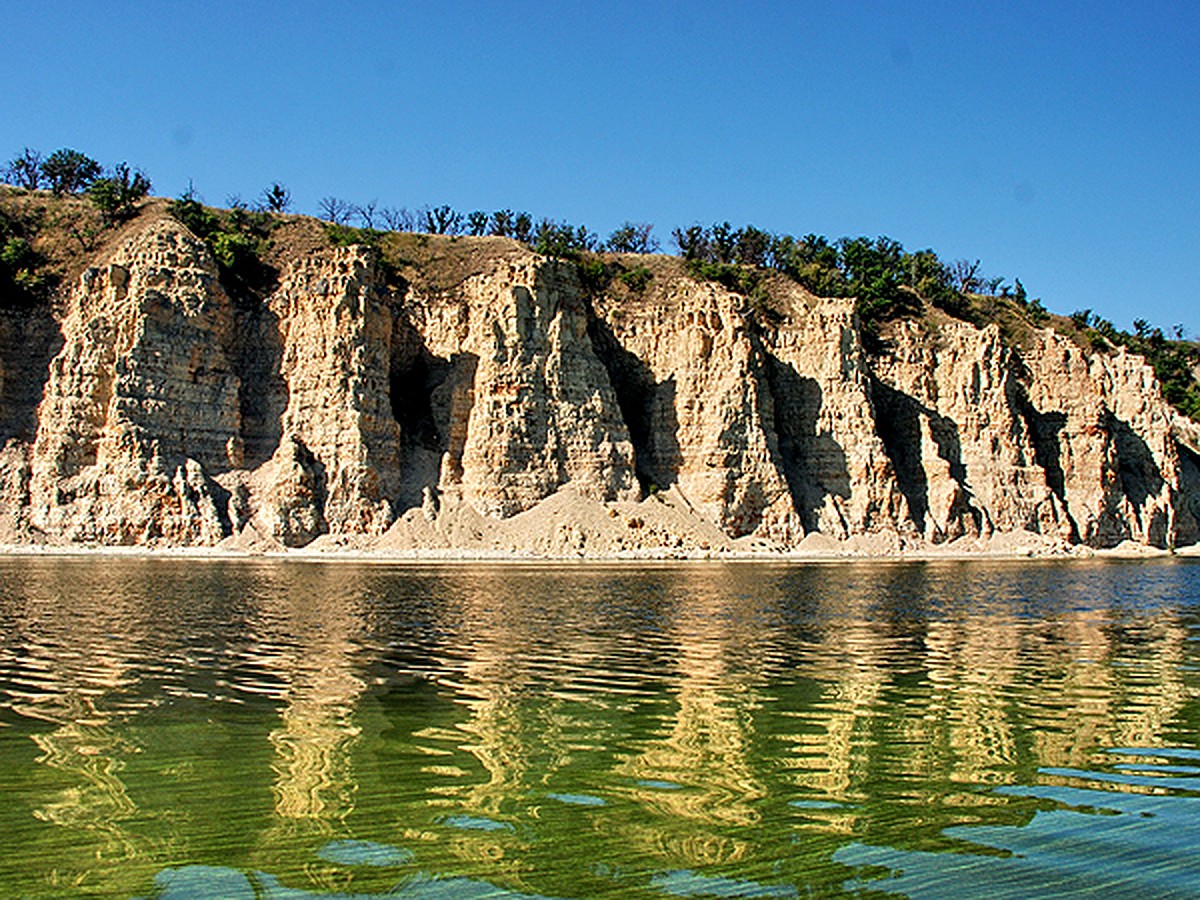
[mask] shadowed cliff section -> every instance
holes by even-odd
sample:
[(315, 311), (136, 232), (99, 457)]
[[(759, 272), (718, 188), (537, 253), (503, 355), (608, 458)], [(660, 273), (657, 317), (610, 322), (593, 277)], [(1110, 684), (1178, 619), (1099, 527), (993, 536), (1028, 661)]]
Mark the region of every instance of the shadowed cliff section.
[(849, 502), (852, 494), (844, 449), (827, 433), (818, 433), (817, 424), (823, 401), (823, 392), (817, 379), (800, 376), (794, 367), (767, 352), (765, 368), (772, 402), (773, 416), (772, 423), (778, 446), (777, 464), (786, 481), (805, 532), (820, 532), (819, 512), (828, 507), (830, 497)]
[(906, 498), (913, 520), (922, 534), (927, 532), (927, 517), (929, 512), (928, 483), (921, 459), (922, 439), (919, 404), (911, 397), (893, 389), (876, 379), (871, 384), (871, 396), (877, 412), (877, 429), (893, 465), (899, 489)]
[(12, 438), (31, 443), (37, 431), (37, 412), (50, 372), (50, 363), (63, 347), (63, 337), (59, 325), (47, 305), (29, 309), (0, 310), (0, 347), (4, 347), (0, 361), (0, 448)]
[(478, 357), (470, 352), (439, 356), (431, 351), (419, 331), (402, 312), (397, 318), (392, 340), (393, 350), (389, 375), (389, 388), (392, 412), (400, 429), (400, 460), (401, 476), (397, 509), (402, 511), (438, 501), (443, 475), (455, 483), (461, 480), (463, 447)]
[(270, 459), (278, 449), (282, 434), (282, 417), (288, 405), (288, 386), (281, 373), (283, 345), (278, 316), (264, 305), (256, 303), (238, 311), (236, 318), (236, 330), (232, 354), (239, 383), (238, 393), (244, 466), (253, 469)]
[(1177, 542), (1180, 546), (1194, 544), (1200, 540), (1200, 455), (1187, 445), (1180, 443), (1180, 477), (1179, 481), (1180, 503), (1180, 513), (1178, 525)]
[(621, 345), (610, 324), (588, 309), (588, 332), (594, 351), (606, 369), (633, 446), (636, 478), (644, 495), (676, 485), (681, 459), (676, 411), (676, 382), (673, 377), (656, 382), (653, 371), (647, 363)]
[(938, 542), (984, 533), (991, 527), (969, 482), (957, 423), (911, 396), (876, 380), (872, 384), (872, 398), (878, 414), (878, 431), (891, 458), (899, 487), (906, 498), (915, 523), (927, 539)]

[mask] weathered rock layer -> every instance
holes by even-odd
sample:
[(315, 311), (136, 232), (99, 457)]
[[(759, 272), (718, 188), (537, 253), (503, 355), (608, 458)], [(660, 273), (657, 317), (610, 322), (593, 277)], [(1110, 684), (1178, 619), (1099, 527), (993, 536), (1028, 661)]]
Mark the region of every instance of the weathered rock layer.
[(282, 546), (369, 541), (417, 524), (449, 545), (471, 546), (485, 520), (512, 520), (561, 494), (608, 511), (630, 533), (620, 546), (669, 545), (673, 537), (630, 512), (640, 499), (668, 491), (674, 513), (708, 523), (706, 534), (786, 550), (817, 534), (887, 549), (1023, 531), (1063, 543), (1107, 548), (1127, 539), (1162, 548), (1196, 541), (1200, 448), (1195, 431), (1164, 402), (1151, 370), (1135, 355), (1089, 353), (1047, 329), (1018, 350), (1005, 345), (994, 325), (899, 323), (882, 351), (865, 351), (851, 301), (814, 298), (796, 286), (777, 287), (769, 314), (715, 284), (695, 282), (664, 263), (645, 292), (581, 285), (574, 265), (510, 250), (452, 289), (420, 288), (386, 279), (372, 251), (362, 247), (316, 249), (285, 261), (269, 297), (232, 300), (204, 243), (169, 218), (148, 221), (78, 279), (59, 318), (23, 313), (0, 318), (0, 509), (6, 539), (144, 545), (208, 545), (246, 539)]

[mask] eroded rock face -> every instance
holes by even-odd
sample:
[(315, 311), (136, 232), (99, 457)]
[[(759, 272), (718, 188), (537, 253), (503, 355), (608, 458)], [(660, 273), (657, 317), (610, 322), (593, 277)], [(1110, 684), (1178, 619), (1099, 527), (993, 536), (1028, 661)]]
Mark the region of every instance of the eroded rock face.
[(647, 484), (660, 488), (675, 486), (702, 515), (734, 536), (756, 533), (786, 542), (799, 538), (804, 530), (778, 462), (779, 452), (763, 354), (757, 350), (740, 309), (742, 299), (716, 286), (680, 279), (650, 302), (597, 308), (596, 340), (621, 398), (621, 407), (635, 442), (638, 470)]
[(1109, 546), (1127, 539), (1162, 547), (1176, 543), (1176, 507), (1180, 488), (1179, 453), (1171, 429), (1174, 413), (1164, 401), (1153, 373), (1140, 357), (1126, 353), (1123, 348), (1111, 355), (1086, 354), (1066, 339), (1048, 330), (1039, 333), (1036, 344), (1023, 358), (1029, 373), (1029, 398), (1043, 451), (1043, 465), (1063, 498), (1079, 540), (1093, 546)]
[(233, 303), (206, 246), (174, 221), (161, 218), (146, 223), (78, 280), (60, 320), (0, 317), (0, 532), (21, 539), (127, 544), (293, 545), (380, 537), (403, 516), (410, 538), (428, 525), (443, 541), (475, 520), (517, 517), (562, 492), (632, 523), (641, 519), (613, 507), (670, 488), (674, 513), (713, 523), (724, 537), (787, 550), (812, 533), (852, 540), (883, 536), (889, 545), (1022, 531), (1102, 547), (1128, 539), (1163, 547), (1200, 538), (1200, 438), (1163, 401), (1152, 373), (1137, 356), (1089, 354), (1048, 330), (1019, 351), (1005, 347), (996, 328), (897, 323), (882, 354), (865, 352), (851, 301), (817, 299), (796, 286), (777, 286), (772, 309), (755, 309), (736, 293), (660, 268), (647, 292), (582, 287), (574, 266), (509, 248), (457, 285), (437, 292), (386, 281), (372, 251), (362, 247), (316, 249), (283, 261), (269, 297)]
[(31, 457), (28, 518), (35, 529), (70, 539), (116, 544), (213, 543), (225, 535), (224, 501), (208, 474), (238, 465), (238, 381), (226, 352), (232, 338), (232, 307), (217, 280), (215, 267), (205, 247), (180, 226), (164, 223), (135, 235), (104, 264), (85, 271), (72, 295), (62, 326), (63, 347), (50, 364)]
[(914, 323), (899, 323), (892, 348), (874, 367), (883, 429), (897, 463), (914, 518), (927, 539), (935, 542), (967, 535), (1022, 530), (1070, 538), (1070, 526), (1061, 501), (1048, 484), (1026, 421), (1018, 359), (1002, 344), (996, 326), (978, 329), (965, 323), (948, 323), (929, 341)]
[[(409, 305), (410, 358), (430, 359), (445, 377), (431, 388), (426, 381), (434, 443), (443, 454), (435, 486), (440, 491), (458, 491), (482, 513), (506, 517), (528, 509), (569, 483), (581, 495), (599, 501), (627, 499), (637, 494), (632, 448), (613, 388), (589, 338), (587, 311), (570, 267), (540, 263), (533, 257), (469, 279), (453, 297), (415, 298)], [(423, 388), (413, 381), (405, 389), (419, 393)]]

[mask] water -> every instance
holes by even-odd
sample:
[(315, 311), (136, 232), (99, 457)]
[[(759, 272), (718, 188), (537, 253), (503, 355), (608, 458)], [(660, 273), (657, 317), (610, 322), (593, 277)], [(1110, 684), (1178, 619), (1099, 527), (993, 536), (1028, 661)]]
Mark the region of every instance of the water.
[(885, 897), (1200, 896), (1200, 566), (1184, 562), (808, 565), (743, 564), (428, 566), (305, 562), (6, 558), (0, 571), (0, 897), (283, 898)]

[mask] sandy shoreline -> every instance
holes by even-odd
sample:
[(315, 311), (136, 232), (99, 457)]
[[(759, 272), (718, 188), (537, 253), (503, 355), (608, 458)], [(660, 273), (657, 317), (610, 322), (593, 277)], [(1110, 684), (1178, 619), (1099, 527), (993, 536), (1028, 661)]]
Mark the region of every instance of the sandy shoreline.
[(709, 562), (735, 563), (828, 564), (995, 561), (1032, 562), (1200, 558), (1200, 544), (1169, 550), (1128, 543), (1109, 549), (1074, 547), (1058, 552), (1035, 552), (1025, 548), (992, 549), (946, 546), (887, 553), (869, 553), (850, 549), (811, 551), (749, 551), (655, 552), (649, 550), (618, 554), (547, 554), (459, 549), (421, 549), (397, 550), (346, 548), (248, 550), (226, 547), (168, 547), (73, 545), (0, 544), (0, 556), (208, 560), (428, 564), (484, 563), (489, 564), (610, 564), (617, 565)]
[(987, 536), (966, 536), (938, 544), (890, 531), (855, 534), (841, 540), (816, 531), (789, 547), (754, 535), (732, 538), (701, 516), (673, 489), (641, 501), (604, 503), (586, 499), (565, 488), (528, 511), (503, 520), (485, 516), (460, 500), (449, 498), (435, 510), (417, 508), (405, 512), (383, 534), (324, 534), (302, 548), (288, 548), (253, 521), (214, 546), (81, 544), (29, 536), (12, 527), (0, 527), (0, 556), (104, 556), (118, 558), (240, 559), (451, 564), (458, 563), (596, 563), (633, 564), (698, 561), (782, 563), (835, 563), (1111, 559), (1153, 559), (1200, 556), (1200, 544), (1168, 551), (1127, 540), (1112, 549), (1099, 550), (1031, 532), (997, 532)]

